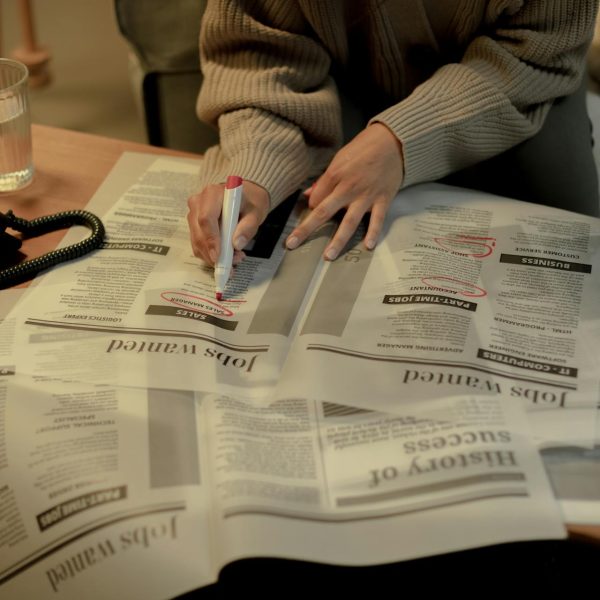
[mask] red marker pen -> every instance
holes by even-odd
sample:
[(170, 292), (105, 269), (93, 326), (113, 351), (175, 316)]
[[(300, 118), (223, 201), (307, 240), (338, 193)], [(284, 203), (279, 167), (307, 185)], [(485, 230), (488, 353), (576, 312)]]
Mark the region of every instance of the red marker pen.
[(220, 223), (221, 232), (221, 241), (219, 257), (215, 266), (214, 272), (216, 293), (216, 299), (221, 300), (223, 296), (223, 292), (230, 275), (233, 262), (233, 256), (234, 252), (233, 243), (233, 234), (238, 221), (242, 195), (242, 178), (237, 176), (228, 176), (226, 183)]

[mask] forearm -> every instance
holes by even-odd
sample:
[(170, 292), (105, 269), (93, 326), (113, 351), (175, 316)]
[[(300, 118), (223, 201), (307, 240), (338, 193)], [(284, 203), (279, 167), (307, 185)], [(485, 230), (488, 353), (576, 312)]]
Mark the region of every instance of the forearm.
[[(445, 65), (404, 100), (372, 119), (386, 124), (402, 142), (405, 158), (405, 185), (434, 180), (495, 155), (534, 135), (540, 128), (554, 99), (571, 93), (577, 89), (584, 69), (585, 52), (591, 38), (597, 2), (593, 0), (579, 2), (576, 10), (565, 0), (532, 0), (512, 15), (498, 16), (467, 48), (460, 63)], [(490, 3), (490, 8), (501, 3)]]
[(231, 0), (210, 0), (203, 20), (201, 39), (201, 55), (204, 80), (198, 103), (198, 113), (201, 119), (218, 126), (221, 140), (220, 147), (209, 150), (202, 171), (202, 185), (222, 181), (227, 174), (234, 173), (263, 187), (269, 192), (272, 205), (276, 205), (307, 178), (323, 168), (341, 142), (339, 103), (335, 87), (329, 76), (330, 58), (318, 42), (310, 37), (311, 31), (295, 3), (287, 3), (283, 10), (280, 3), (269, 0), (250, 4)]
[(253, 109), (246, 109), (222, 115), (219, 120), (221, 144), (206, 151), (202, 166), (200, 187), (224, 181), (228, 174), (234, 173), (265, 188), (269, 193), (271, 209), (276, 206), (299, 187), (307, 178), (318, 175), (330, 160), (334, 152), (333, 148), (326, 146), (313, 146), (309, 145), (301, 129), (292, 123), (274, 115)]

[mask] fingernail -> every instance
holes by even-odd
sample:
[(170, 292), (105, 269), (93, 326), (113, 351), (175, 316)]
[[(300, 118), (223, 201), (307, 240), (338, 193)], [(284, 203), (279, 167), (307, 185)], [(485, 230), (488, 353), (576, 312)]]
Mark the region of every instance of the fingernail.
[(209, 252), (209, 257), (212, 263), (215, 264), (216, 264), (217, 260), (217, 255), (215, 250), (214, 249), (210, 249)]
[(326, 252), (324, 257), (328, 260), (332, 261), (336, 259), (338, 255), (338, 252), (336, 248), (332, 247), (330, 247)]
[(376, 245), (376, 240), (372, 239), (368, 239), (365, 241), (365, 245), (368, 250), (373, 250)]
[(314, 186), (314, 184), (311, 185), (311, 186), (306, 189), (302, 192), (302, 195), (308, 196), (312, 193)]
[(299, 241), (297, 237), (296, 236), (292, 236), (287, 239), (286, 244), (287, 248), (291, 250), (292, 250), (298, 247), (299, 243)]
[(244, 236), (238, 236), (234, 241), (234, 248), (237, 250), (243, 250), (245, 247), (247, 243), (247, 238)]

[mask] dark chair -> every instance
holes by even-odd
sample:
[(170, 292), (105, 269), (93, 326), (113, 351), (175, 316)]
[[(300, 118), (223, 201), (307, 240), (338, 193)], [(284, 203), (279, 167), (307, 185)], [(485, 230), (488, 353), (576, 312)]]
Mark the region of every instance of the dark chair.
[(145, 121), (148, 142), (153, 145), (201, 153), (218, 141), (218, 134), (214, 129), (200, 122), (196, 117), (195, 105), (202, 78), (199, 67), (199, 56), (198, 41), (201, 18), (206, 4), (204, 0), (115, 0), (116, 19), (121, 33), (131, 47), (130, 62), (132, 83)]

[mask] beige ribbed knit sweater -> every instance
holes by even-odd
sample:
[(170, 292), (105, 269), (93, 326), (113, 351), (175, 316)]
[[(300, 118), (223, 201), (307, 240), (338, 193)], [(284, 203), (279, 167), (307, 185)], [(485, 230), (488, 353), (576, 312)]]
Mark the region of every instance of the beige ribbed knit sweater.
[(309, 178), (319, 175), (342, 142), (342, 123), (336, 82), (341, 82), (372, 120), (386, 124), (402, 143), (405, 165), (404, 186), (436, 179), (499, 153), (537, 133), (554, 98), (574, 92), (580, 80), (597, 10), (596, 0), (209, 0), (202, 24), (201, 57), (204, 82), (198, 101), (199, 118), (219, 126), (221, 145), (207, 151), (201, 172), (202, 185), (223, 181), (227, 174), (237, 174), (268, 189), (273, 207)]

